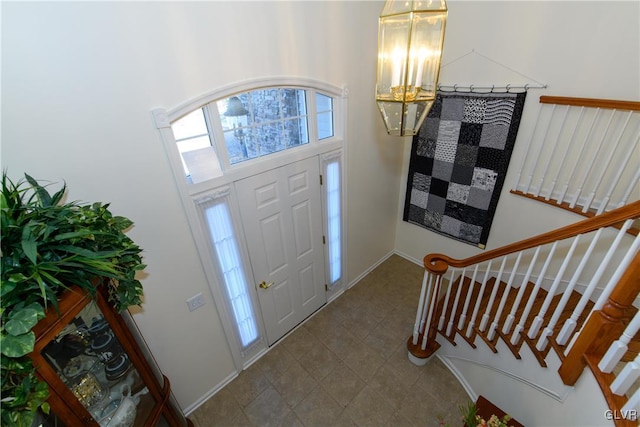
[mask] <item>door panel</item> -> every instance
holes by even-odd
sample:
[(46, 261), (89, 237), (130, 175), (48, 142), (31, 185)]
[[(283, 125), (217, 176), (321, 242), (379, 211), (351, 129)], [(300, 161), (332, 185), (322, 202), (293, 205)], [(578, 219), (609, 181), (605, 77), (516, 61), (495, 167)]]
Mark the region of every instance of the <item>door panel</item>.
[(314, 277), (313, 265), (309, 265), (308, 267), (300, 271), (300, 282), (302, 285), (302, 301), (303, 305), (305, 305), (312, 302), (315, 297), (317, 297), (316, 289), (313, 285), (313, 275)]
[(270, 345), (326, 303), (322, 233), (321, 199), (318, 158), (313, 157), (235, 182), (247, 245), (260, 304), (268, 340)]
[(268, 274), (273, 275), (279, 270), (287, 266), (285, 247), (283, 225), (281, 219), (281, 215), (274, 215), (260, 221), (260, 228), (263, 237), (261, 247), (265, 254), (267, 262), (267, 268)]
[(301, 258), (306, 254), (313, 250), (311, 230), (310, 226), (312, 223), (312, 216), (310, 211), (309, 202), (305, 202), (296, 206), (292, 207), (293, 217), (293, 231), (297, 258)]

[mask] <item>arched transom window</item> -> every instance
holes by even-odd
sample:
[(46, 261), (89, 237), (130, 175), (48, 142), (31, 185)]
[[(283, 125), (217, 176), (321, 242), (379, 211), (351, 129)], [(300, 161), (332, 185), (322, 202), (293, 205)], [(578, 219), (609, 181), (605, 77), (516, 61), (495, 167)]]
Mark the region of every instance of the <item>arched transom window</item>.
[(313, 140), (319, 141), (331, 138), (335, 135), (334, 122), (334, 101), (332, 96), (308, 89), (288, 87), (269, 87), (240, 93), (210, 102), (202, 107), (192, 111), (171, 123), (186, 179), (188, 183), (199, 183), (222, 175), (224, 170), (237, 164), (309, 144)]

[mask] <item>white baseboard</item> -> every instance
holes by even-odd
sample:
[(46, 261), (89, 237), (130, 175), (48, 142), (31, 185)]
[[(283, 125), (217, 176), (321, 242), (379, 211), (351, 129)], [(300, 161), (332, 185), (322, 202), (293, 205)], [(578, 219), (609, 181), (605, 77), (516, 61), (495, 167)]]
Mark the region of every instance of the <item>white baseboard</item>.
[(196, 401), (194, 403), (183, 409), (184, 414), (188, 417), (194, 411), (227, 385), (236, 378), (239, 374), (238, 372), (234, 372), (228, 376), (219, 383), (213, 388), (206, 393)]
[(390, 251), (379, 260), (355, 278), (347, 285), (347, 289), (349, 289), (354, 286), (367, 275), (371, 272), (395, 253), (394, 251)]

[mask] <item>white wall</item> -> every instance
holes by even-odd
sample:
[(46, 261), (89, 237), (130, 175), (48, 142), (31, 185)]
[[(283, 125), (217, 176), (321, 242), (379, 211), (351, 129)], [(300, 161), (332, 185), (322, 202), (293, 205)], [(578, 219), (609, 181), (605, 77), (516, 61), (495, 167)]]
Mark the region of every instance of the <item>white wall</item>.
[[(517, 85), (543, 83), (549, 85), (545, 90), (533, 89), (529, 90), (517, 140), (487, 245), (487, 251), (576, 221), (576, 216), (509, 193), (524, 155), (538, 109), (540, 95), (546, 95), (631, 100), (640, 100), (640, 6), (639, 2), (545, 1), (499, 1), (495, 2), (450, 0), (440, 83), (503, 86), (507, 84)], [(407, 137), (400, 194), (396, 248), (413, 259), (421, 261), (426, 253), (439, 252), (458, 258), (472, 256), (482, 250), (401, 221), (411, 142)], [(473, 50), (491, 59), (487, 60), (476, 54), (465, 55)]]
[[(69, 200), (110, 202), (113, 213), (131, 218), (136, 226), (128, 233), (145, 251), (145, 302), (134, 316), (161, 368), (170, 379), (178, 402), (186, 409), (235, 373), (231, 355), (201, 266), (158, 133), (149, 112), (156, 107), (171, 109), (201, 94), (244, 80), (273, 76), (298, 76), (349, 87), (347, 135), (348, 282), (393, 250), (403, 145), (386, 135), (374, 101), (377, 19), (383, 3), (376, 2), (2, 2), (2, 165), (14, 180), (26, 172), (38, 179), (68, 183)], [(205, 294), (206, 306), (190, 313), (184, 300), (199, 292)]]

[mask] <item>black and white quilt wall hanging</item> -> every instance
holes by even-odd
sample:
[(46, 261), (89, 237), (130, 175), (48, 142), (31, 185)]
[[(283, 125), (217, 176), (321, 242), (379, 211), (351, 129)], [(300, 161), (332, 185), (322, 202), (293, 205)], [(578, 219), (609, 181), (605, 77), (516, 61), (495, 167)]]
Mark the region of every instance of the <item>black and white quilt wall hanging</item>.
[(413, 139), (406, 194), (403, 220), (481, 248), (485, 248), (515, 142), (527, 93), (485, 93), (440, 91), (418, 134)]

